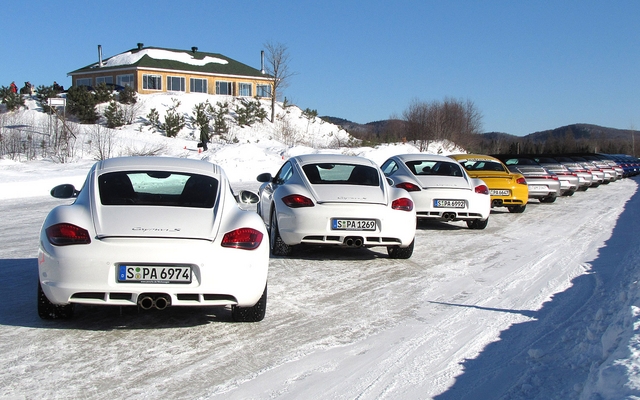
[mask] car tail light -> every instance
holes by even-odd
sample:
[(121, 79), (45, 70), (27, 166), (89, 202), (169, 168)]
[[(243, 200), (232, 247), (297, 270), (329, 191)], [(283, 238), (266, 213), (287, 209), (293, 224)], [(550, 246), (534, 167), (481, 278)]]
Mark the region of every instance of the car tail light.
[(516, 183), (519, 184), (521, 184), (526, 185), (527, 183), (525, 178), (524, 177), (520, 177), (516, 179)]
[(234, 248), (251, 250), (257, 248), (261, 243), (264, 235), (258, 230), (251, 228), (241, 228), (224, 234), (221, 245), (224, 247)]
[(310, 207), (314, 206), (313, 200), (301, 195), (295, 194), (293, 195), (289, 195), (282, 198), (282, 202), (289, 207), (293, 208)]
[(395, 187), (403, 189), (409, 192), (420, 191), (421, 191), (420, 187), (416, 185), (409, 182), (404, 182), (397, 184)]
[(487, 186), (485, 185), (479, 185), (475, 187), (475, 193), (488, 195), (489, 194), (489, 190)]
[(412, 211), (413, 209), (413, 202), (411, 199), (407, 198), (400, 198), (392, 201), (392, 209), (397, 210), (408, 211)]
[(66, 223), (59, 223), (46, 228), (45, 232), (50, 243), (54, 245), (60, 246), (80, 244), (87, 244), (91, 243), (91, 239), (87, 230), (78, 226)]

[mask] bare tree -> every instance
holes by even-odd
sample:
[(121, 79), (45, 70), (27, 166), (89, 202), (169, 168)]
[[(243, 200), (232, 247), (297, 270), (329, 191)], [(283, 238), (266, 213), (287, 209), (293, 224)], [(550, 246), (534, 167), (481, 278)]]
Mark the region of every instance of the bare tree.
[(482, 115), (471, 101), (462, 101), (451, 99), (446, 99), (441, 102), (436, 101), (428, 103), (417, 100), (413, 100), (407, 109), (403, 113), (403, 118), (406, 123), (407, 139), (413, 141), (418, 147), (420, 151), (427, 151), (430, 142), (437, 140), (448, 140), (464, 147), (470, 146), (480, 132)]
[(271, 109), (271, 122), (275, 122), (275, 103), (279, 92), (288, 86), (289, 82), (289, 78), (296, 74), (289, 70), (289, 56), (287, 47), (284, 44), (268, 42), (264, 44), (266, 52), (265, 53), (265, 72), (272, 78)]

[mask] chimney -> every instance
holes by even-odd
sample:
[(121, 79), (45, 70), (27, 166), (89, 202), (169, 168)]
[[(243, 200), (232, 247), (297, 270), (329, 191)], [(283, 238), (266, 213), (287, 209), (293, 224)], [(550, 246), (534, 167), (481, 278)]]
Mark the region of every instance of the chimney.
[(140, 50), (143, 48), (144, 44), (142, 43), (137, 43), (137, 47), (139, 51)]
[(261, 73), (264, 74), (265, 74), (264, 63), (264, 50), (262, 50), (261, 53)]
[(98, 45), (98, 55), (99, 61), (98, 65), (99, 67), (103, 67), (102, 49), (101, 45)]
[(194, 54), (198, 51), (198, 47), (193, 46), (195, 47), (191, 47), (191, 49)]

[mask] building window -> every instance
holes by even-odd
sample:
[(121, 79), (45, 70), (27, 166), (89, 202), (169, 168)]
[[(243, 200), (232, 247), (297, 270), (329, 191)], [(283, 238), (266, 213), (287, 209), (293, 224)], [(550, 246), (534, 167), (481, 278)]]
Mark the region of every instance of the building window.
[(109, 84), (113, 84), (113, 77), (111, 76), (104, 76), (102, 77), (96, 77), (96, 85), (98, 85), (101, 83)]
[(219, 95), (232, 95), (232, 82), (218, 81), (216, 81), (216, 94)]
[(170, 91), (185, 91), (185, 77), (167, 76), (167, 90)]
[(76, 86), (92, 86), (92, 78), (80, 78), (76, 80)]
[(208, 88), (207, 79), (191, 78), (190, 79), (190, 92), (199, 93), (208, 93)]
[(160, 75), (148, 75), (144, 74), (143, 77), (143, 89), (154, 90), (162, 90), (162, 84), (161, 86), (162, 78)]
[(116, 77), (116, 81), (117, 85), (134, 87), (134, 75), (132, 74), (128, 74), (124, 75), (119, 75)]
[(239, 96), (245, 96), (249, 97), (252, 96), (252, 84), (248, 83), (239, 83)]
[(271, 85), (262, 85), (258, 84), (257, 87), (256, 94), (259, 97), (271, 98)]

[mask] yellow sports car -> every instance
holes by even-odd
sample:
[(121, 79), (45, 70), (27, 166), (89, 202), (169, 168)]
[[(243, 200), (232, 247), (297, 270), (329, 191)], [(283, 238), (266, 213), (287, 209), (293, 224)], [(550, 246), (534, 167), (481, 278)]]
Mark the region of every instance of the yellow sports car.
[(506, 207), (511, 213), (521, 213), (525, 210), (528, 199), (528, 188), (527, 183), (523, 175), (510, 172), (504, 164), (499, 160), (493, 157), (485, 155), (469, 154), (458, 154), (448, 156), (459, 162), (466, 170), (470, 177), (482, 179), (488, 187), (490, 192), (492, 207)]

